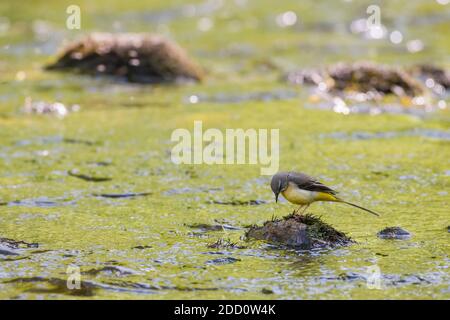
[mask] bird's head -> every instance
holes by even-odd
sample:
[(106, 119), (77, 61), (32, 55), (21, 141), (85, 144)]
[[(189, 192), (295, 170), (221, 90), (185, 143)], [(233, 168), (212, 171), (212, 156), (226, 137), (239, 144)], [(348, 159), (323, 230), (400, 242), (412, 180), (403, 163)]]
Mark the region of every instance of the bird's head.
[(280, 193), (286, 190), (288, 186), (288, 173), (286, 172), (279, 172), (272, 177), (271, 184), (271, 188), (274, 194), (275, 194), (275, 198), (276, 202), (278, 201), (278, 197)]

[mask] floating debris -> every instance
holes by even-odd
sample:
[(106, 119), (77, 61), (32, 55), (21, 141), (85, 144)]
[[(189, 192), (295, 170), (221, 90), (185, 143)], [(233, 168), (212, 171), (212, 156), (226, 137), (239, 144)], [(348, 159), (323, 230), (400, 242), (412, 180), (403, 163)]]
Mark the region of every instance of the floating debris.
[(69, 107), (60, 102), (33, 101), (30, 97), (26, 97), (25, 102), (23, 109), (24, 112), (30, 114), (49, 114), (54, 115), (60, 118), (64, 118), (66, 116), (71, 112), (79, 111), (80, 107), (75, 104)]
[(401, 240), (405, 239), (409, 239), (412, 235), (407, 231), (405, 230), (400, 227), (387, 227), (377, 233), (377, 236), (382, 239), (401, 239)]
[(46, 67), (47, 70), (73, 70), (82, 73), (97, 75), (101, 74), (120, 77), (130, 82), (143, 83), (175, 82), (182, 79), (200, 81), (203, 77), (203, 71), (191, 60), (183, 49), (173, 42), (159, 35), (131, 33), (93, 33), (81, 39), (68, 45), (57, 62)]
[(259, 240), (264, 240), (274, 244), (297, 248), (311, 250), (309, 249), (332, 247), (348, 245), (355, 242), (341, 232), (336, 230), (332, 227), (321, 220), (321, 219), (310, 214), (302, 215), (292, 214), (283, 218), (265, 222), (263, 226), (252, 226), (246, 233), (246, 238), (253, 238)]

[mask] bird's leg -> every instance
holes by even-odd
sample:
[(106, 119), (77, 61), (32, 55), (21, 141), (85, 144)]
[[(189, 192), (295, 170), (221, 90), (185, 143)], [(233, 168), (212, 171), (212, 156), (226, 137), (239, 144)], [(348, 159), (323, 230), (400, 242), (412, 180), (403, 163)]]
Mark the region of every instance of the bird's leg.
[(303, 208), (304, 205), (300, 205), (297, 209), (294, 210), (294, 214), (297, 214), (300, 209)]
[(304, 208), (301, 213), (302, 214), (304, 214), (307, 209), (310, 205), (311, 204), (307, 204), (307, 206), (306, 204)]

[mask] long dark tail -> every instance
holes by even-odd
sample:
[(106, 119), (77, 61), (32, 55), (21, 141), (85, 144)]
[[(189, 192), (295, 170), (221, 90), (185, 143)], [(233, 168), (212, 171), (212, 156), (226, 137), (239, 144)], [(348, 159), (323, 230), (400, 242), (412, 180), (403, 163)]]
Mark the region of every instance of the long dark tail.
[(339, 199), (338, 198), (338, 202), (341, 202), (349, 205), (363, 210), (377, 216), (379, 216), (381, 215), (373, 211), (368, 209), (352, 203)]

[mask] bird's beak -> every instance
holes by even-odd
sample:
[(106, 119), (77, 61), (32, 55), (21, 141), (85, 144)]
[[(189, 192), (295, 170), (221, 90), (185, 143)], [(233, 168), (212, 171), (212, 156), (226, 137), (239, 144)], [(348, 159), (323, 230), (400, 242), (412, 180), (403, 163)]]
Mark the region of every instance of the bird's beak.
[(278, 199), (279, 193), (276, 193), (275, 196), (276, 204), (278, 201)]

